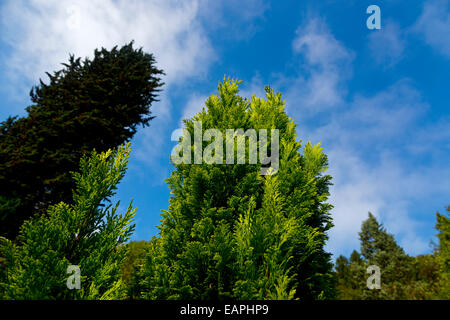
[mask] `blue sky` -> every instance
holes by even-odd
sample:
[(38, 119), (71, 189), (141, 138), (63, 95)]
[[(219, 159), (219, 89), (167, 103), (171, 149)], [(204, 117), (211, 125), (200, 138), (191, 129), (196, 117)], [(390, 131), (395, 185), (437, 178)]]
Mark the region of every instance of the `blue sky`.
[[(94, 48), (121, 45), (133, 40), (146, 51), (154, 54), (159, 66), (166, 71), (164, 92), (152, 108), (155, 117), (149, 128), (140, 129), (133, 140), (133, 150), (128, 172), (116, 197), (125, 206), (132, 197), (137, 208), (135, 240), (147, 240), (157, 233), (161, 210), (167, 209), (170, 192), (164, 180), (170, 175), (169, 155), (175, 144), (170, 138), (173, 131), (179, 127), (182, 119), (201, 110), (206, 97), (215, 92), (218, 83), (226, 74), (243, 80), (241, 94), (262, 96), (264, 85), (269, 85), (282, 93), (287, 103), (287, 113), (298, 123), (298, 135), (304, 141), (321, 142), (330, 162), (329, 173), (334, 177), (330, 200), (335, 207), (332, 212), (335, 224), (327, 248), (334, 254), (348, 254), (359, 246), (357, 233), (369, 210), (376, 215), (410, 255), (431, 252), (430, 242), (434, 237), (435, 214), (449, 204), (450, 184), (450, 129), (448, 125), (450, 93), (450, 3), (446, 0), (414, 1), (365, 1), (361, 0), (299, 1), (207, 1), (154, 1), (98, 0), (86, 1), (36, 0), (32, 1), (0, 0), (0, 120), (10, 115), (25, 115), (24, 108), (30, 103), (28, 92), (46, 72), (56, 70), (71, 52), (77, 56), (91, 56)], [(381, 30), (368, 30), (366, 8), (373, 3), (381, 8)]]

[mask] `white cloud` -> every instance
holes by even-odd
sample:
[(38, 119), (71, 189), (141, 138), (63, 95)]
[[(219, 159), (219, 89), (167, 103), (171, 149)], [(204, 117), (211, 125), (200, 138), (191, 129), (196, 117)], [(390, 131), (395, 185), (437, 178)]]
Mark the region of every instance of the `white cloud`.
[[(412, 171), (398, 158), (381, 157), (378, 164), (369, 163), (364, 157), (357, 154), (351, 147), (343, 145), (332, 145), (328, 153), (331, 166), (330, 174), (334, 177), (330, 201), (335, 206), (332, 213), (335, 226), (330, 232), (330, 240), (328, 247), (332, 253), (344, 253), (349, 254), (351, 250), (359, 248), (358, 232), (360, 231), (362, 221), (366, 219), (368, 211), (372, 212), (385, 226), (389, 232), (394, 234), (399, 244), (410, 254), (420, 254), (428, 251), (428, 244), (430, 239), (419, 236), (422, 227), (419, 221), (426, 215), (432, 214), (432, 212), (424, 212), (422, 217), (412, 216), (411, 211), (415, 202), (432, 200), (437, 190), (435, 183), (436, 179), (435, 168), (430, 170), (423, 167), (417, 168), (418, 172)], [(450, 187), (448, 184), (444, 187), (449, 191)], [(410, 243), (413, 238), (415, 243)]]
[(216, 57), (199, 17), (201, 13), (200, 1), (174, 1), (156, 0), (152, 1), (106, 0), (77, 1), (43, 0), (24, 1), (20, 0), (8, 0), (0, 8), (1, 26), (0, 37), (11, 49), (2, 66), (10, 83), (10, 91), (19, 90), (17, 94), (25, 98), (31, 86), (37, 84), (40, 77), (46, 82), (45, 71), (51, 72), (61, 68), (60, 63), (66, 62), (70, 54), (83, 57), (92, 57), (94, 49), (104, 47), (109, 49), (116, 45), (121, 46), (133, 40), (136, 47), (143, 47), (144, 51), (154, 54), (158, 67), (164, 70), (166, 74), (163, 78), (165, 85), (159, 97), (160, 101), (152, 104), (152, 115), (157, 117), (151, 121), (149, 128), (139, 130), (134, 140), (133, 153), (137, 162), (131, 161), (130, 170), (136, 169), (138, 173), (149, 169), (157, 177), (153, 180), (161, 183), (168, 173), (168, 154), (164, 152), (170, 140), (170, 122), (172, 118), (172, 103), (169, 97), (175, 86), (192, 77), (203, 77)]
[[(328, 142), (356, 146), (361, 152), (374, 151), (379, 151), (387, 148), (388, 146), (393, 147), (397, 143), (403, 143), (409, 135), (414, 134), (413, 130), (415, 125), (429, 108), (428, 104), (423, 101), (420, 94), (412, 85), (411, 81), (407, 79), (403, 79), (391, 86), (373, 96), (365, 96), (358, 94), (354, 94), (353, 101), (348, 102), (339, 109), (329, 114), (329, 121), (317, 130), (316, 134), (320, 135), (322, 138), (327, 137)], [(329, 132), (336, 132), (339, 134), (328, 135)]]
[(450, 5), (448, 0), (430, 0), (425, 3), (421, 15), (414, 26), (413, 29), (424, 37), (425, 42), (432, 47), (445, 56), (450, 57)]
[(180, 127), (184, 127), (183, 126), (182, 120), (185, 119), (191, 118), (196, 114), (201, 111), (204, 107), (206, 109), (205, 103), (209, 96), (207, 95), (202, 95), (197, 93), (193, 93), (190, 97), (183, 111), (182, 117), (180, 120)]
[(295, 52), (302, 53), (310, 65), (333, 68), (337, 67), (337, 64), (351, 60), (352, 56), (348, 49), (344, 47), (341, 43), (334, 38), (324, 21), (318, 18), (312, 18), (305, 24), (297, 29), (297, 36), (293, 42), (293, 47)]
[(240, 89), (239, 95), (245, 98), (250, 99), (252, 95), (255, 95), (256, 97), (265, 98), (266, 94), (264, 88), (266, 84), (263, 83), (263, 79), (259, 73), (256, 73), (248, 82), (244, 81), (243, 82), (241, 86), (243, 87)]
[[(435, 122), (429, 125), (419, 128), (415, 132), (415, 136), (414, 143), (405, 146), (409, 152), (413, 155), (418, 155), (428, 153), (435, 159), (442, 159), (445, 164), (445, 156), (450, 152), (450, 128), (448, 124), (450, 123), (450, 116), (441, 117), (441, 118)], [(437, 147), (430, 150), (430, 146), (439, 146)]]
[[(421, 221), (434, 212), (423, 212), (423, 216), (413, 212), (418, 202), (431, 203), (437, 197), (450, 193), (450, 183), (443, 181), (436, 185), (439, 175), (450, 175), (450, 169), (434, 156), (437, 144), (427, 144), (428, 131), (445, 130), (440, 136), (447, 137), (450, 133), (443, 122), (437, 130), (434, 123), (423, 123), (423, 118), (430, 109), (410, 79), (403, 79), (372, 95), (354, 93), (348, 97), (346, 93), (346, 86), (352, 75), (354, 53), (332, 35), (323, 20), (312, 18), (299, 28), (297, 37), (293, 41), (293, 51), (301, 57), (294, 57), (305, 74), (289, 79), (281, 76), (278, 83), (285, 88), (288, 114), (294, 118), (299, 125), (299, 137), (304, 141), (310, 140), (314, 143), (321, 141), (325, 152), (329, 156), (330, 170), (333, 180), (330, 202), (335, 206), (332, 212), (335, 226), (330, 232), (329, 250), (335, 254), (347, 253), (359, 248), (358, 232), (369, 211), (376, 215), (410, 255), (428, 252), (430, 239), (421, 237)], [(378, 51), (374, 52), (375, 59), (389, 66), (398, 62), (404, 55), (404, 34), (395, 23), (387, 23), (386, 34), (380, 33), (369, 38), (373, 42), (382, 42), (391, 46), (394, 50), (388, 54)], [(425, 132), (418, 132), (416, 128), (423, 128)]]
[(296, 113), (296, 109), (313, 114), (320, 111), (335, 107), (343, 102), (346, 94), (346, 82), (351, 74), (351, 63), (355, 54), (338, 41), (334, 37), (329, 30), (325, 22), (318, 18), (311, 18), (297, 30), (297, 36), (293, 42), (293, 48), (295, 53), (301, 55), (306, 63), (299, 66), (304, 75), (299, 75), (293, 79), (282, 79), (281, 82), (289, 83), (288, 89), (286, 93), (287, 101), (295, 102), (295, 105), (289, 103), (291, 112)]
[(220, 29), (220, 38), (216, 39), (219, 41), (236, 40), (249, 40), (258, 30), (258, 22), (264, 20), (264, 14), (269, 8), (268, 2), (263, 0), (248, 0), (244, 1), (240, 0), (227, 0), (223, 1), (213, 0), (202, 0), (201, 5), (201, 14), (204, 19), (207, 31), (214, 32)]
[[(438, 185), (439, 176), (450, 175), (450, 168), (443, 166), (443, 162), (428, 157), (435, 147), (434, 144), (423, 145), (421, 149), (413, 148), (417, 142), (423, 142), (422, 133), (417, 133), (416, 127), (433, 129), (434, 124), (421, 124), (422, 117), (429, 109), (420, 94), (408, 80), (402, 80), (370, 97), (357, 95), (341, 109), (333, 112), (325, 124), (315, 127), (300, 123), (302, 129), (302, 136), (314, 142), (321, 141), (329, 157), (330, 169), (334, 184), (331, 189), (331, 202), (335, 207), (332, 212), (335, 226), (330, 233), (329, 249), (335, 253), (344, 251), (348, 254), (350, 248), (359, 248), (358, 234), (362, 221), (366, 219), (368, 210), (378, 216), (389, 232), (393, 233), (401, 246), (410, 254), (419, 254), (428, 251), (429, 238), (420, 238), (421, 225), (419, 221), (433, 212), (423, 212), (423, 216), (411, 215), (414, 203), (421, 202), (431, 203), (437, 195), (442, 196), (450, 192), (450, 183), (441, 180)], [(427, 158), (431, 163), (417, 161), (418, 156)], [(412, 148), (414, 154), (409, 153)]]
[(214, 53), (201, 25), (197, 20), (199, 9), (199, 1), (186, 2), (182, 1), (171, 2), (162, 0), (150, 1), (104, 0), (79, 1), (43, 0), (26, 1), (18, 0), (8, 0), (1, 8), (1, 39), (11, 47), (11, 54), (5, 62), (5, 68), (15, 85), (27, 78), (26, 87), (37, 82), (40, 77), (45, 78), (45, 71), (52, 71), (60, 68), (60, 63), (67, 61), (69, 53), (84, 57), (92, 55), (95, 48), (104, 47), (109, 48), (135, 40), (137, 46), (143, 46), (145, 51), (154, 53), (158, 66), (166, 72), (165, 82), (170, 84), (182, 81), (187, 77), (204, 73), (214, 58)]
[(387, 21), (384, 25), (382, 29), (373, 31), (369, 33), (368, 40), (369, 41), (368, 46), (372, 56), (377, 64), (388, 68), (393, 66), (399, 62), (403, 58), (405, 54), (406, 40), (404, 32), (398, 24), (392, 21)]

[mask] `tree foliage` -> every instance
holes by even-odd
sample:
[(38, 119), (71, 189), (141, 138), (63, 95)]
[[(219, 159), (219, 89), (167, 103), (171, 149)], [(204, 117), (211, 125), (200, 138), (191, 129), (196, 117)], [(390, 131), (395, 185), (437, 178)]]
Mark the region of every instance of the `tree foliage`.
[[(439, 263), (440, 257), (435, 254), (420, 255), (416, 257), (408, 256), (396, 242), (393, 235), (388, 233), (370, 212), (368, 219), (363, 222), (359, 235), (361, 244), (361, 254), (354, 249), (349, 260), (341, 255), (336, 261), (336, 271), (338, 279), (337, 287), (340, 299), (351, 300), (372, 299), (391, 300), (403, 300), (436, 299), (442, 289), (439, 283), (440, 274)], [(381, 289), (368, 289), (366, 280), (371, 275), (366, 273), (367, 268), (372, 265), (379, 266), (381, 273)]]
[[(261, 164), (176, 164), (168, 182), (172, 194), (168, 210), (163, 212), (159, 236), (152, 239), (143, 265), (139, 272), (141, 297), (152, 299), (286, 299), (299, 298), (306, 299), (329, 298), (334, 295), (334, 286), (329, 253), (324, 252), (324, 245), (327, 239), (326, 231), (331, 228), (330, 204), (326, 203), (331, 176), (323, 174), (327, 168), (327, 158), (319, 145), (306, 144), (301, 155), (301, 143), (296, 140), (295, 124), (284, 112), (285, 104), (280, 95), (266, 86), (266, 100), (253, 96), (248, 100), (238, 95), (240, 81), (227, 79), (218, 85), (218, 94), (208, 98), (202, 111), (192, 118), (184, 121), (187, 132), (194, 138), (194, 121), (202, 121), (203, 131), (212, 128), (219, 129), (225, 138), (227, 129), (280, 129), (280, 168), (276, 175), (260, 176)], [(189, 149), (193, 159), (195, 150), (192, 145)], [(249, 145), (245, 144), (247, 159), (249, 154)], [(187, 141), (186, 132), (181, 141)], [(208, 144), (203, 141), (203, 151)]]
[[(112, 205), (108, 200), (114, 195), (117, 185), (124, 176), (130, 150), (129, 145), (119, 147), (115, 153), (110, 150), (103, 153), (93, 152), (90, 157), (84, 156), (80, 162), (80, 172), (74, 173), (75, 188), (73, 194), (73, 204), (61, 203), (49, 207), (46, 214), (35, 216), (23, 223), (16, 243), (0, 236), (0, 253), (4, 257), (3, 276), (0, 280), (0, 299), (106, 299), (123, 297), (120, 269), (126, 251), (117, 248), (127, 241), (135, 226), (130, 224), (136, 212), (130, 204), (123, 214), (119, 214), (119, 203)], [(81, 273), (81, 288), (69, 290), (66, 283), (69, 276), (67, 272), (70, 265), (79, 266)]]
[(95, 50), (93, 60), (70, 57), (68, 63), (63, 64), (64, 68), (48, 75), (49, 84), (42, 82), (31, 90), (30, 94), (33, 104), (26, 109), (28, 116), (21, 118), (11, 117), (0, 124), (0, 234), (12, 239), (16, 236), (20, 226), (32, 213), (45, 212), (48, 206), (62, 201), (71, 203), (74, 183), (69, 172), (77, 169), (81, 156), (95, 149), (100, 152), (116, 147), (132, 138), (139, 125), (147, 126), (152, 118), (150, 106), (156, 99), (162, 83), (159, 77), (163, 72), (156, 68), (153, 56), (133, 47), (133, 42), (119, 49), (115, 47), (111, 50)]
[(140, 294), (139, 291), (139, 282), (138, 271), (139, 267), (143, 264), (149, 243), (148, 241), (141, 240), (143, 241), (132, 241), (120, 247), (120, 250), (125, 250), (126, 255), (121, 268), (122, 280), (123, 283), (126, 288), (126, 299), (138, 299)]
[(446, 206), (446, 215), (436, 213), (437, 222), (436, 224), (436, 228), (438, 231), (437, 235), (439, 240), (439, 244), (437, 250), (440, 277), (439, 279), (440, 283), (440, 287), (439, 296), (440, 299), (450, 300), (450, 206)]

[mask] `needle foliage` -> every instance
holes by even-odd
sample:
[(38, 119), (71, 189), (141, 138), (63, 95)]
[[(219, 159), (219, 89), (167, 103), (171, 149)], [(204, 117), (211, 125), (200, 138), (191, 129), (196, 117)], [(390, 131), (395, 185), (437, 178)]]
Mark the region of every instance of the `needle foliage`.
[[(15, 242), (0, 236), (0, 256), (3, 256), (3, 271), (0, 280), (0, 299), (119, 299), (123, 294), (120, 270), (126, 251), (118, 248), (128, 240), (134, 229), (132, 222), (135, 212), (130, 204), (123, 214), (118, 214), (122, 209), (117, 202), (114, 206), (108, 201), (114, 194), (118, 184), (125, 174), (130, 148), (128, 144), (119, 147), (115, 152), (111, 150), (102, 153), (92, 152), (90, 157), (85, 156), (81, 159), (79, 172), (73, 173), (75, 184), (73, 195), (73, 204), (61, 203), (49, 207), (45, 214), (37, 215), (25, 221)], [(69, 289), (66, 282), (71, 275), (68, 271), (70, 265), (78, 266), (80, 270), (80, 289)]]
[[(327, 168), (327, 158), (320, 146), (308, 143), (302, 148), (297, 140), (294, 121), (285, 114), (285, 104), (280, 95), (267, 86), (265, 99), (253, 96), (247, 100), (238, 94), (240, 81), (226, 78), (218, 86), (218, 94), (208, 98), (202, 111), (184, 122), (188, 135), (194, 138), (194, 121), (202, 122), (202, 132), (212, 128), (220, 130), (225, 138), (227, 129), (269, 129), (279, 129), (280, 165), (278, 173), (271, 175), (260, 176), (261, 164), (209, 164), (204, 161), (200, 164), (173, 163), (174, 169), (168, 181), (171, 192), (169, 209), (163, 212), (159, 235), (150, 242), (146, 258), (137, 274), (142, 298), (149, 299), (307, 299), (330, 298), (334, 295), (334, 282), (331, 270), (330, 254), (325, 252), (326, 232), (333, 226), (329, 212), (332, 206), (327, 201), (331, 176), (324, 174)], [(203, 141), (203, 151), (209, 142)], [(181, 141), (188, 139), (186, 132)], [(250, 153), (246, 143), (246, 156)], [(195, 151), (192, 145), (192, 156)]]

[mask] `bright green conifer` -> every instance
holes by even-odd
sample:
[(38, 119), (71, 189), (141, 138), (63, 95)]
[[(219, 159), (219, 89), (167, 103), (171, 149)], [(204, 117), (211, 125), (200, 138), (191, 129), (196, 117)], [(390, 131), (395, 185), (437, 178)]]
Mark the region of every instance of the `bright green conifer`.
[[(130, 149), (129, 144), (118, 148), (116, 153), (109, 151), (100, 154), (95, 152), (89, 157), (83, 157), (80, 163), (80, 172), (73, 174), (76, 187), (73, 193), (73, 204), (60, 203), (50, 207), (45, 215), (35, 216), (23, 224), (16, 242), (0, 237), (0, 252), (5, 260), (3, 279), (0, 279), (0, 298), (7, 299), (99, 299), (120, 298), (122, 294), (120, 276), (120, 268), (126, 250), (118, 250), (118, 246), (126, 242), (134, 229), (134, 225), (130, 225), (135, 213), (130, 204), (124, 215), (119, 213), (119, 203), (113, 206), (107, 202), (114, 193), (117, 185), (124, 176), (129, 155)], [(70, 290), (67, 286), (67, 280), (72, 274), (67, 272), (70, 265), (79, 266), (81, 275), (81, 288)]]
[[(331, 176), (323, 174), (327, 168), (327, 158), (319, 145), (306, 144), (301, 154), (301, 143), (297, 141), (295, 124), (285, 113), (285, 104), (280, 94), (267, 87), (265, 99), (252, 96), (249, 101), (238, 95), (238, 80), (225, 79), (218, 87), (218, 94), (209, 97), (203, 110), (192, 118), (184, 121), (188, 133), (182, 138), (191, 146), (188, 136), (194, 137), (194, 121), (202, 122), (202, 132), (214, 128), (221, 131), (225, 148), (226, 129), (269, 129), (279, 129), (280, 155), (280, 170), (274, 175), (260, 176), (261, 164), (249, 164), (249, 145), (246, 145), (246, 164), (174, 164), (175, 168), (168, 181), (172, 194), (168, 210), (164, 211), (159, 236), (152, 239), (146, 260), (140, 272), (142, 297), (154, 299), (218, 299), (227, 298), (250, 299), (313, 299), (334, 297), (334, 286), (329, 253), (325, 252), (326, 232), (333, 226), (329, 212), (332, 206), (327, 201)], [(193, 145), (189, 151), (193, 160), (195, 153)], [(211, 143), (203, 142), (203, 150)], [(269, 135), (269, 151), (272, 142)]]

